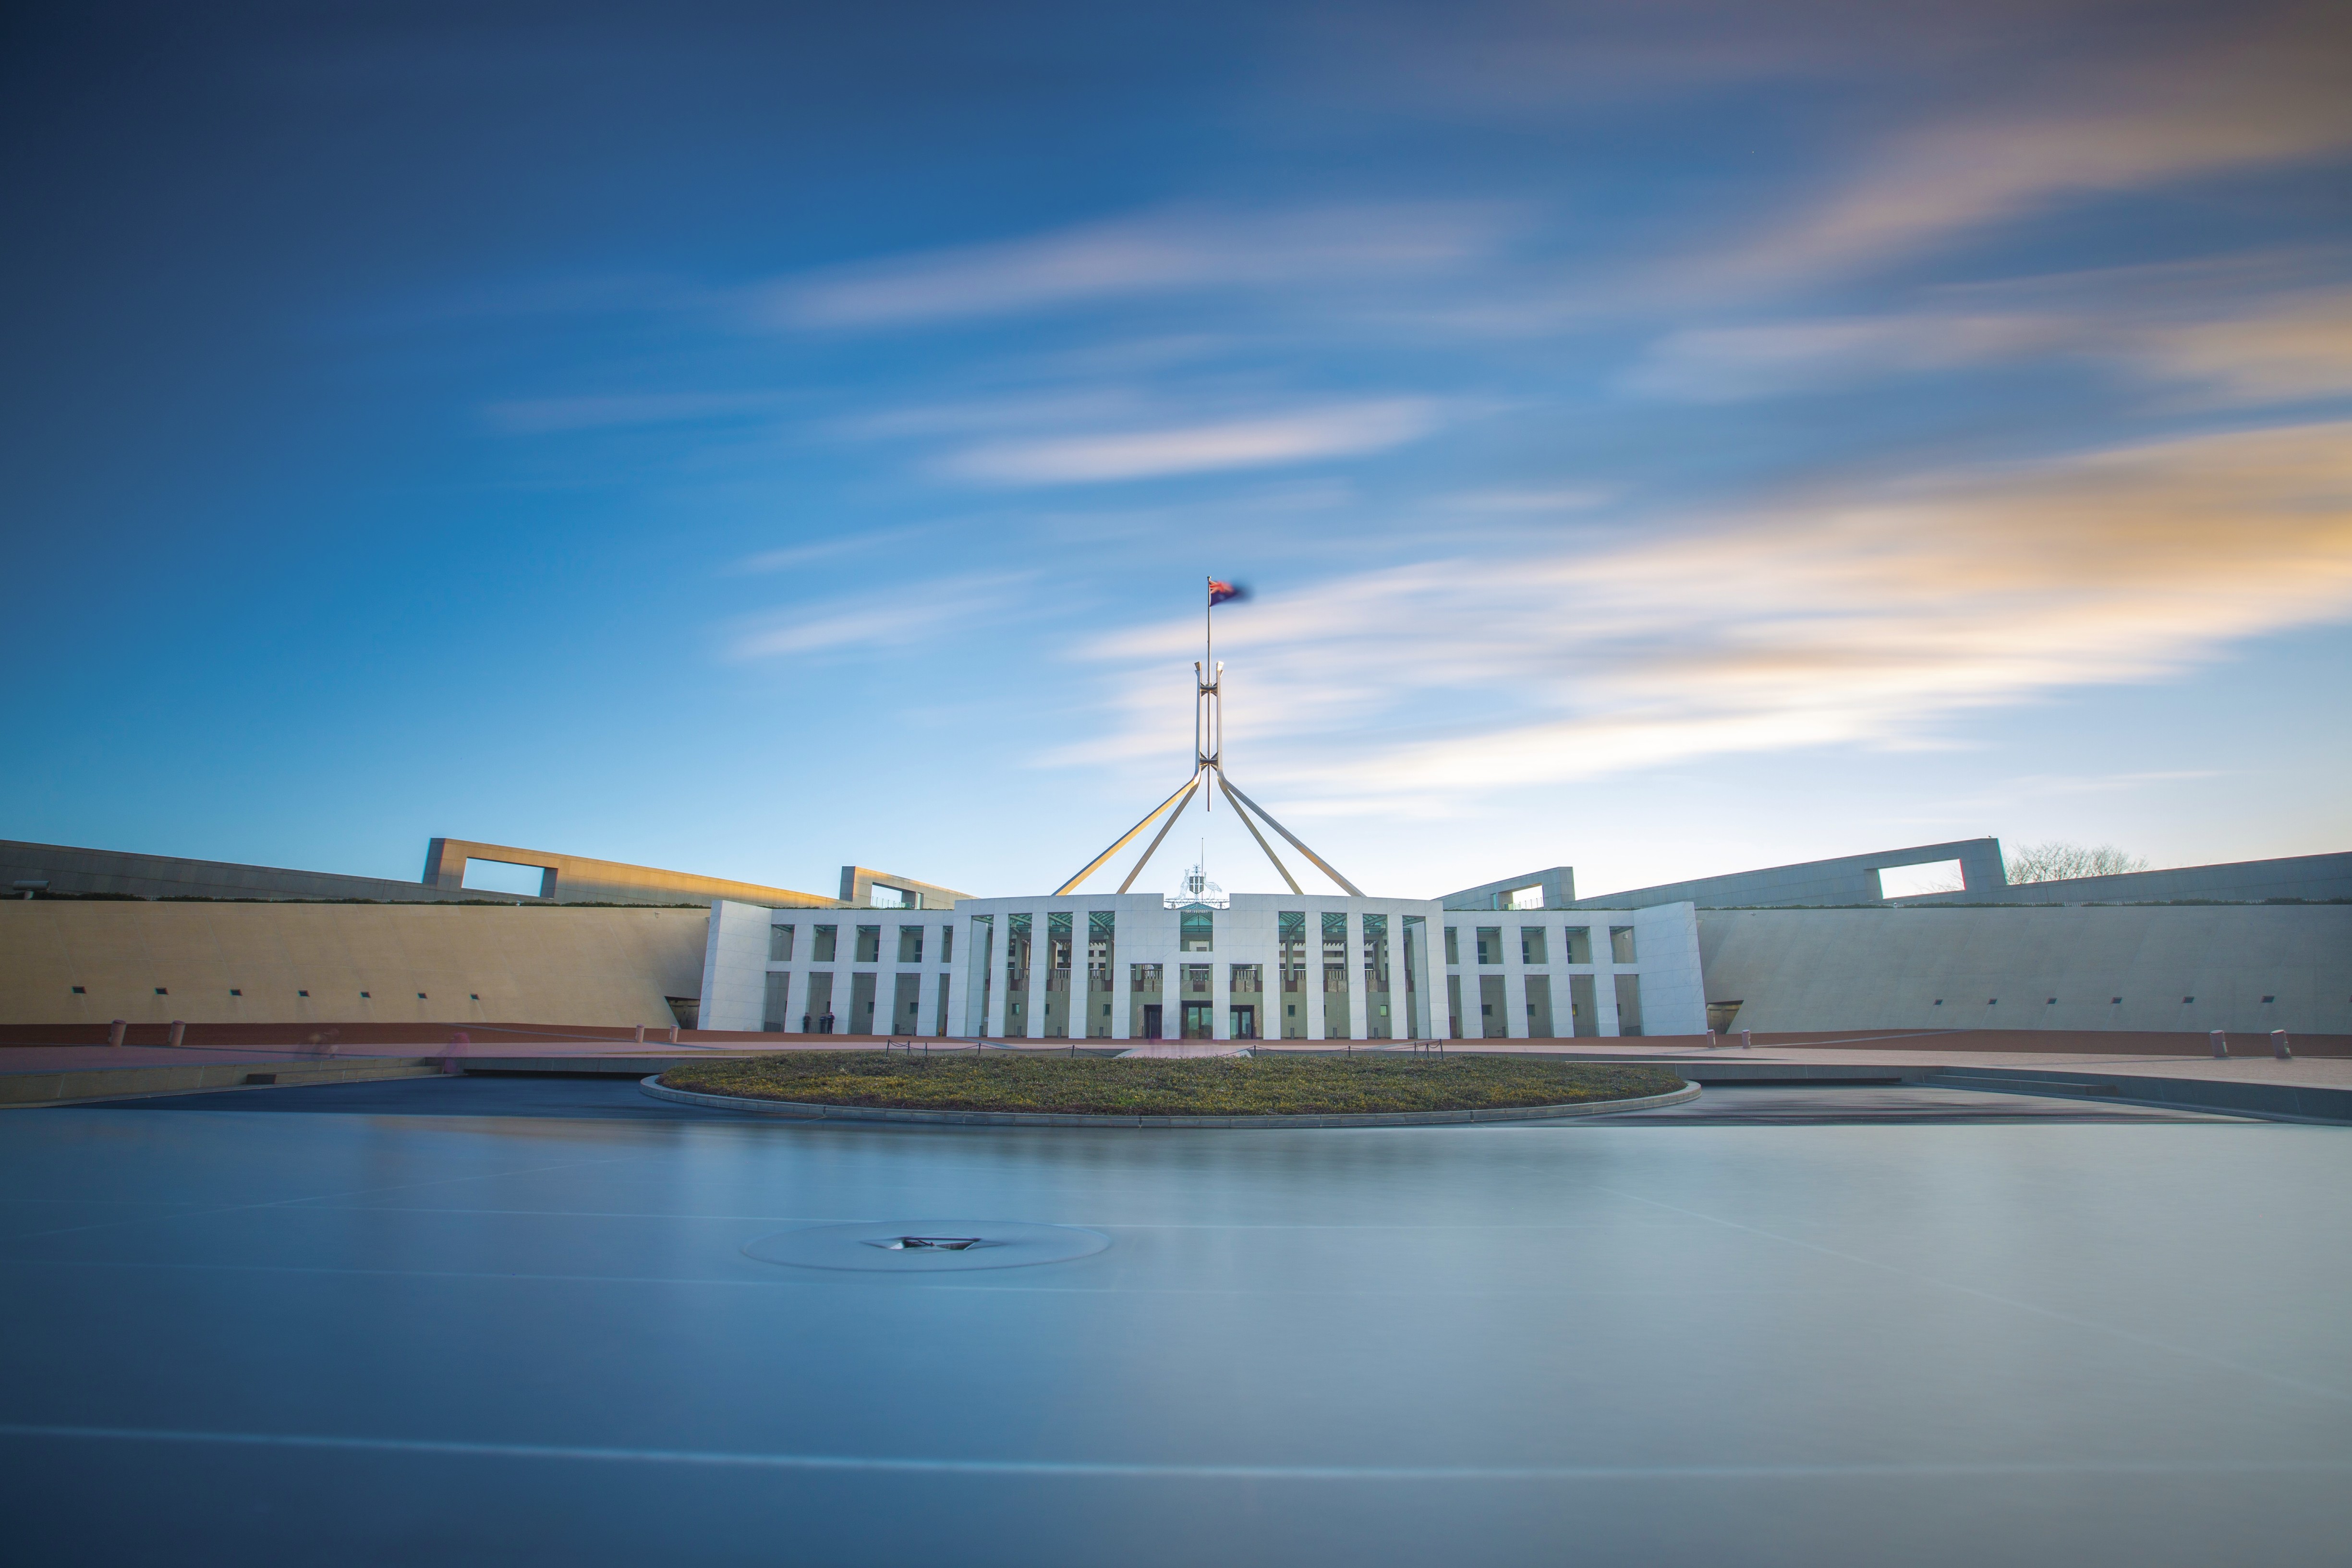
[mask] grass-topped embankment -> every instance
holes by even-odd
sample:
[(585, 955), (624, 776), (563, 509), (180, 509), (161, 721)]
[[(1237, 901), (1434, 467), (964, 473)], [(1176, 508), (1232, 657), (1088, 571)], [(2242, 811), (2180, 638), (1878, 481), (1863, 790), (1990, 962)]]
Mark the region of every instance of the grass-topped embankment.
[(1683, 1080), (1669, 1068), (1517, 1056), (1280, 1056), (1180, 1059), (1013, 1056), (990, 1052), (932, 1057), (831, 1051), (785, 1053), (675, 1067), (658, 1079), (667, 1087), (694, 1092), (804, 1103), (909, 1110), (1159, 1116), (1331, 1115), (1523, 1108), (1643, 1097), (1675, 1091)]

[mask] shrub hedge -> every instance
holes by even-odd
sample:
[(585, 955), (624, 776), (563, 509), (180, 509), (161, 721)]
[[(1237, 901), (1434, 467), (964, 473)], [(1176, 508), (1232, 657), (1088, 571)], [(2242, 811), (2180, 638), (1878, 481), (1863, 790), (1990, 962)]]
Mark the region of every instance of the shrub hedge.
[(1684, 1081), (1669, 1068), (1519, 1056), (1416, 1055), (1277, 1056), (1181, 1059), (1034, 1056), (991, 1052), (931, 1056), (829, 1051), (781, 1053), (680, 1066), (659, 1076), (663, 1085), (692, 1092), (823, 1104), (886, 1108), (1118, 1115), (1317, 1115), (1515, 1108), (1642, 1097), (1674, 1091)]

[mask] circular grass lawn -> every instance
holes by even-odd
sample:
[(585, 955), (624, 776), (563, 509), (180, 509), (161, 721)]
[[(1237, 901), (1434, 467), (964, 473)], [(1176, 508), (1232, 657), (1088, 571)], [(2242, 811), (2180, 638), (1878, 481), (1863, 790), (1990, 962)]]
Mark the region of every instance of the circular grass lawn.
[(786, 1052), (678, 1066), (658, 1076), (661, 1086), (687, 1092), (803, 1104), (917, 1110), (1156, 1117), (1355, 1115), (1518, 1109), (1639, 1099), (1680, 1090), (1684, 1081), (1668, 1068), (1517, 1056), (1401, 1055), (1228, 1057), (1184, 1059), (1013, 1055), (986, 1052), (921, 1057), (892, 1052)]

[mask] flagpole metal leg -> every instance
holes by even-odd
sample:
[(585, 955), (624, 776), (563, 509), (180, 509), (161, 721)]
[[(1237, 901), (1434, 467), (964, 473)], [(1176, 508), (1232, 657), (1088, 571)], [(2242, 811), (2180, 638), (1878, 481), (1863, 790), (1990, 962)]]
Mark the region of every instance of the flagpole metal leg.
[(1076, 874), (1058, 889), (1053, 896), (1058, 898), (1069, 893), (1115, 855), (1147, 826), (1198, 784), (1197, 770), (1195, 775), (1155, 808)]
[(1236, 814), (1283, 879), (1292, 893), (1303, 896), (1303, 889), (1273, 850), (1247, 811), (1243, 809), (1219, 768), (1217, 772), (1217, 784), (1234, 805)]
[(1119, 887), (1118, 891), (1123, 894), (1129, 890), (1181, 816), (1194, 791), (1199, 787), (1200, 776), (1197, 773), (1175, 802), (1165, 822)]
[[(1238, 804), (1263, 819), (1311, 862), (1350, 895), (1360, 898), (1366, 895), (1315, 853), (1309, 847), (1286, 828), (1243, 792), (1226, 782), (1225, 786)], [(1219, 778), (1223, 781), (1223, 771), (1219, 769)]]

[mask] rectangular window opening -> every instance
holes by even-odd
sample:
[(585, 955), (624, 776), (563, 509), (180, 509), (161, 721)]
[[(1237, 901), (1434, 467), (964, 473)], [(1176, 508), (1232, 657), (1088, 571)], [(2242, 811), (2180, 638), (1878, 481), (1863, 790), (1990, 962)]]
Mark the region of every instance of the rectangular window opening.
[(539, 897), (550, 873), (547, 868), (470, 858), (466, 860), (461, 884), (464, 890), (519, 896)]
[(1964, 885), (1960, 861), (1957, 858), (1918, 865), (1878, 868), (1882, 898), (1895, 899), (1961, 890)]

